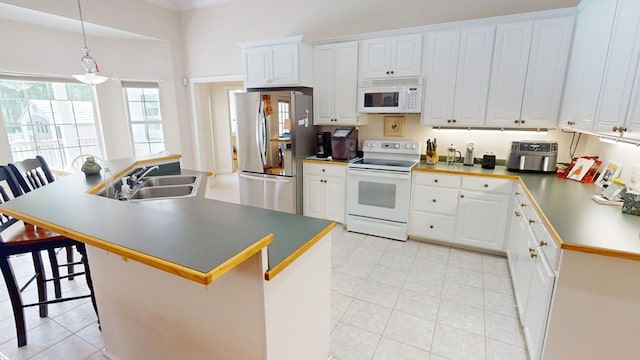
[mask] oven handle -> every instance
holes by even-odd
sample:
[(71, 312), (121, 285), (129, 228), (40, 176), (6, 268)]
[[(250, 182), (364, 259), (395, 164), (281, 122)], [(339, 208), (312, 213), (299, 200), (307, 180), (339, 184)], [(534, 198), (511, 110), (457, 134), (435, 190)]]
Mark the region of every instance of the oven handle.
[(411, 172), (392, 172), (381, 170), (370, 169), (366, 169), (348, 168), (348, 173), (352, 173), (360, 176), (374, 173), (376, 177), (382, 178), (397, 179), (411, 179)]

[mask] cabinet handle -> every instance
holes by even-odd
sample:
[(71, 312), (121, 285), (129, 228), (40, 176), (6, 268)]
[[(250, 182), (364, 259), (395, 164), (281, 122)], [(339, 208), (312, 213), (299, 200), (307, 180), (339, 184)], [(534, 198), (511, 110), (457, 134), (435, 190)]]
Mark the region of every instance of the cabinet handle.
[(533, 247), (529, 247), (528, 249), (530, 253), (535, 253), (535, 248)]
[(543, 240), (542, 239), (539, 243), (540, 246), (543, 247), (548, 245), (547, 242), (546, 242)]
[(452, 123), (452, 121), (453, 120), (449, 119), (448, 118), (447, 123)]
[(390, 73), (390, 71), (387, 70), (386, 73), (388, 76)]
[(528, 205), (525, 203), (521, 203), (521, 207), (525, 207)]
[(514, 123), (517, 124), (521, 121), (518, 120), (514, 120)]
[(536, 221), (532, 219), (530, 219), (528, 220), (529, 224), (534, 224)]
[(517, 195), (521, 195), (521, 193), (519, 192), (515, 192), (516, 197)]
[(573, 121), (567, 121), (567, 124), (571, 126), (576, 124), (575, 123), (574, 121)]
[(456, 123), (456, 119), (453, 119), (452, 122), (455, 123)]
[(617, 132), (618, 131), (618, 127), (616, 126), (615, 125), (612, 129), (613, 132)]
[(618, 131), (622, 133), (627, 131), (627, 128), (625, 127), (620, 126)]
[(432, 199), (432, 202), (435, 203), (438, 201), (436, 199)]
[(434, 225), (430, 225), (429, 228), (432, 229), (434, 228)]
[(525, 120), (521, 120), (520, 123), (521, 124), (525, 124), (526, 121)]
[(391, 74), (394, 74), (394, 70), (391, 70)]
[(488, 184), (484, 184), (483, 186), (484, 188), (488, 188), (490, 186)]
[(464, 198), (464, 195), (462, 194), (461, 193), (460, 198)]
[(530, 253), (530, 256), (532, 259), (537, 257), (537, 253), (534, 251)]
[(434, 182), (437, 183), (438, 183), (438, 179), (434, 179)]
[(520, 217), (521, 215), (521, 213), (517, 211), (515, 211), (515, 215), (516, 217)]
[(323, 172), (327, 171), (323, 168), (322, 171)]

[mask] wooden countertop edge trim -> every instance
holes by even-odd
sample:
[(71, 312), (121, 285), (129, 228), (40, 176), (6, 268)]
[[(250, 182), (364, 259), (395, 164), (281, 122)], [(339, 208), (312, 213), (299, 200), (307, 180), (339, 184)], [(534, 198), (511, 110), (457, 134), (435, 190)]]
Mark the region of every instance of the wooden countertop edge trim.
[(346, 166), (349, 164), (348, 162), (338, 161), (325, 160), (309, 159), (302, 159), (302, 162), (314, 163), (323, 164), (337, 165)]
[(333, 222), (330, 224), (301, 246), (295, 251), (284, 259), (278, 264), (272, 268), (265, 272), (264, 278), (268, 281), (272, 280), (277, 275), (314, 245), (328, 233), (335, 228), (336, 224), (337, 223)]
[(523, 188), (527, 196), (535, 210), (542, 220), (545, 226), (558, 246), (562, 249), (612, 257), (620, 258), (637, 261), (640, 261), (640, 254), (631, 253), (623, 251), (602, 248), (585, 245), (580, 245), (563, 241), (530, 192), (521, 177), (516, 175), (484, 174), (475, 174), (461, 171), (423, 168), (415, 168), (414, 166), (413, 171), (446, 173), (464, 176), (483, 176), (516, 180)]
[(265, 247), (272, 242), (274, 238), (273, 234), (269, 234), (252, 245), (225, 261), (208, 272), (205, 273), (180, 265), (118, 245), (78, 232), (63, 227), (13, 210), (2, 207), (2, 213), (12, 216), (34, 225), (42, 227), (59, 234), (72, 239), (113, 253), (122, 257), (124, 261), (132, 260), (204, 285), (208, 285)]

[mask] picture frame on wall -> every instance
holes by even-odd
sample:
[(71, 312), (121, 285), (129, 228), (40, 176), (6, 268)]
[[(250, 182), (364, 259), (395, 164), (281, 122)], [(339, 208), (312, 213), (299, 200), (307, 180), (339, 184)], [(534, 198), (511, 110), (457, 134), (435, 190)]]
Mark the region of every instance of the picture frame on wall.
[(385, 137), (403, 137), (405, 129), (405, 116), (384, 116), (384, 131), (383, 133)]
[(619, 177), (622, 170), (622, 166), (615, 162), (609, 161), (602, 169), (595, 181), (595, 184), (601, 187), (605, 185), (610, 185), (614, 177)]

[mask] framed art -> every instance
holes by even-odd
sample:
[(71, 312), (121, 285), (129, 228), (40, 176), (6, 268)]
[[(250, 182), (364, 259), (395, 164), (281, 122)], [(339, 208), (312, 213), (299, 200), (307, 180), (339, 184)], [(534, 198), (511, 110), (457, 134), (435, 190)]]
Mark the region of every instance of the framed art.
[(595, 181), (596, 185), (601, 186), (606, 185), (610, 185), (613, 177), (619, 177), (621, 172), (622, 168), (619, 164), (610, 161), (606, 165), (602, 170), (598, 176)]
[(384, 137), (404, 137), (405, 120), (405, 116), (384, 116)]

